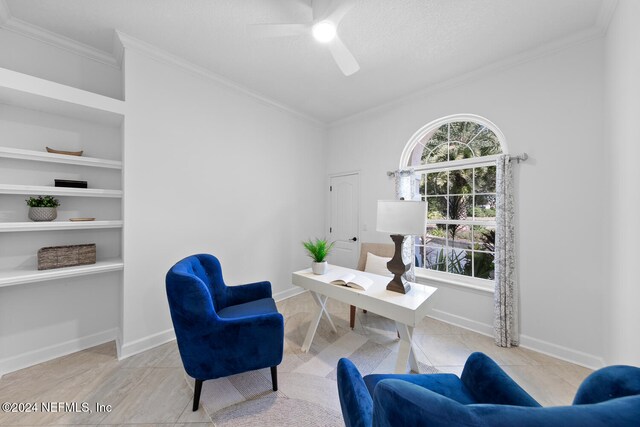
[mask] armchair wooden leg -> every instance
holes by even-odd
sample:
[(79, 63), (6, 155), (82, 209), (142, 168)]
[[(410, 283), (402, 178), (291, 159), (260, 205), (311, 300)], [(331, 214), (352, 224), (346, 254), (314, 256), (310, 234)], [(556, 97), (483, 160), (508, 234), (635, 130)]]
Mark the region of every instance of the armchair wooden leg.
[(351, 305), (350, 308), (350, 328), (353, 329), (354, 329), (355, 322), (356, 308), (355, 306)]
[(196, 379), (195, 382), (194, 393), (193, 406), (193, 410), (194, 412), (198, 410), (203, 380), (200, 380)]
[(277, 373), (277, 366), (273, 366), (269, 369), (271, 369), (272, 387), (273, 391), (277, 391), (278, 390)]

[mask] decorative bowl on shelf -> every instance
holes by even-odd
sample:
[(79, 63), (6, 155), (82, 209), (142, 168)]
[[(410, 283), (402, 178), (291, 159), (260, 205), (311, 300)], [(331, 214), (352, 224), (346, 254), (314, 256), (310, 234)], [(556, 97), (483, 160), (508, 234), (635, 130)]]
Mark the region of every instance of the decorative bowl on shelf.
[(74, 218), (69, 218), (69, 221), (75, 222), (90, 221), (94, 221), (95, 219), (95, 217), (78, 217)]
[(55, 154), (69, 155), (76, 156), (82, 156), (83, 152), (84, 151), (68, 151), (56, 150), (49, 147), (46, 147), (47, 152)]
[(57, 207), (30, 207), (28, 215), (30, 220), (38, 222), (52, 221), (57, 218)]

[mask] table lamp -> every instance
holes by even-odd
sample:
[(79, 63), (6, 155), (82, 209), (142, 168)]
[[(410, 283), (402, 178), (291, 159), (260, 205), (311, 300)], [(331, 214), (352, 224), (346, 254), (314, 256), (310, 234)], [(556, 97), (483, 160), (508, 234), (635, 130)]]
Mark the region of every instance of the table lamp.
[(426, 228), (426, 212), (427, 206), (426, 202), (420, 201), (388, 200), (379, 200), (377, 208), (377, 231), (390, 233), (392, 239), (395, 244), (395, 252), (393, 258), (387, 263), (387, 267), (390, 272), (394, 274), (394, 277), (389, 283), (385, 289), (405, 294), (410, 290), (410, 286), (404, 276), (411, 266), (411, 262), (405, 263), (402, 253), (402, 247), (405, 240), (408, 235), (424, 235)]

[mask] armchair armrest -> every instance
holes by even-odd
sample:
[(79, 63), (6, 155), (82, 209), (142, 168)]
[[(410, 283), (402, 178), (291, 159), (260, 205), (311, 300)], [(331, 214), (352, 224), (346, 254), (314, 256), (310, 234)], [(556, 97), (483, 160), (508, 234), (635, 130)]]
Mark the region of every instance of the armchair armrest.
[(236, 305), (265, 298), (271, 298), (272, 296), (271, 284), (268, 280), (259, 282), (235, 286), (226, 286), (226, 306)]
[(346, 427), (370, 427), (372, 422), (372, 410), (373, 412), (372, 398), (359, 371), (349, 359), (341, 358), (338, 363), (337, 368), (337, 378), (339, 397), (343, 417)]
[(400, 425), (417, 427), (472, 426), (478, 425), (465, 406), (453, 400), (427, 389), (400, 379), (384, 379), (376, 386), (373, 398), (373, 427), (395, 427)]
[(542, 406), (524, 390), (503, 370), (490, 358), (484, 354), (479, 352), (475, 352), (469, 356), (466, 363), (461, 376), (462, 381), (469, 391), (479, 403), (509, 405), (531, 407), (537, 407)]

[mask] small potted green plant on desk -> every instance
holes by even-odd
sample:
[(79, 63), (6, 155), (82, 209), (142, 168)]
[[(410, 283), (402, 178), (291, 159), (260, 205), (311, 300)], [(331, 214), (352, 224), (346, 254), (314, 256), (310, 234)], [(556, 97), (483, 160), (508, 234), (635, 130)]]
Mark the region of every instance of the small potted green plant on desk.
[(52, 196), (40, 196), (36, 197), (31, 197), (25, 201), (29, 207), (28, 217), (33, 221), (54, 221), (57, 217), (57, 207), (61, 205), (58, 200)]
[(307, 251), (307, 255), (313, 260), (312, 265), (312, 270), (314, 274), (319, 275), (325, 274), (327, 272), (328, 266), (326, 259), (330, 252), (335, 242), (329, 243), (324, 239), (317, 239), (316, 237), (315, 241), (309, 240), (302, 243)]

